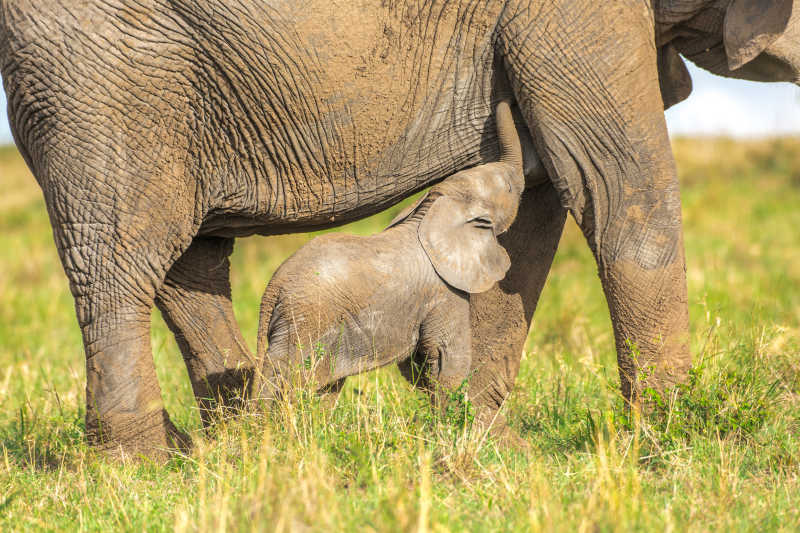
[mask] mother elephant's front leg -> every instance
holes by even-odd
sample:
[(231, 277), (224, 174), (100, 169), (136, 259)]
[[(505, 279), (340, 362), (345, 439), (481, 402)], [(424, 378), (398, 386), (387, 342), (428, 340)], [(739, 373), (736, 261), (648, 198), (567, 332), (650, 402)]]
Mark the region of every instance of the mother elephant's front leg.
[(535, 309), (550, 268), (566, 219), (566, 213), (552, 184), (546, 182), (526, 189), (522, 196), (517, 217), (507, 232), (498, 238), (511, 257), (511, 266), (504, 280), (485, 293), (470, 295), (471, 330), (473, 335), (472, 348), (472, 374), (470, 378), (470, 395), (482, 419), (502, 429), (502, 420), (496, 419), (497, 412), (512, 390), (519, 368), (521, 356)]
[(562, 0), (550, 3), (527, 1), (507, 10), (498, 30), (498, 39), (518, 103), (532, 133), (539, 154), (562, 200), (579, 224), (595, 256), (614, 326), (622, 390), (627, 398), (635, 399), (645, 386), (661, 391), (684, 379), (689, 365), (687, 297), (678, 181), (667, 135), (659, 86), (652, 14), (638, 1), (605, 2)]

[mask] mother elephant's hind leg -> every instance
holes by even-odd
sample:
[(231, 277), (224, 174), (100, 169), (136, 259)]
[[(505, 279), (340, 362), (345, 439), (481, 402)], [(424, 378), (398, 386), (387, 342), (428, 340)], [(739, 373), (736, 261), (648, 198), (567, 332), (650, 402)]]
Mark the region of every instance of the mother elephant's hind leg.
[(151, 311), (156, 291), (173, 259), (170, 255), (173, 247), (184, 248), (188, 245), (188, 231), (182, 234), (186, 244), (182, 245), (173, 228), (180, 227), (159, 216), (142, 217), (131, 210), (117, 210), (118, 220), (111, 220), (96, 211), (101, 199), (60, 210), (64, 200), (50, 199), (51, 214), (57, 244), (76, 304), (76, 310), (83, 337), (86, 355), (86, 435), (90, 444), (115, 455), (132, 456), (140, 454), (151, 457), (164, 456), (168, 449), (189, 447), (189, 439), (173, 425), (164, 407), (152, 357), (150, 333)]
[(198, 237), (170, 269), (163, 285), (157, 294), (156, 303), (179, 344), (201, 412), (201, 418), (206, 425), (211, 421), (213, 409), (217, 406), (238, 406), (250, 384), (253, 366), (252, 358), (235, 319), (231, 300), (230, 267), (229, 257), (233, 249), (233, 239)]

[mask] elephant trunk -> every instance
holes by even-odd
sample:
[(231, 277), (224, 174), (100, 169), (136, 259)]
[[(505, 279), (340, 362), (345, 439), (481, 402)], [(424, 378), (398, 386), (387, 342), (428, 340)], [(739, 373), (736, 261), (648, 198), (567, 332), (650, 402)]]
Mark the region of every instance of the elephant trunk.
[(524, 183), (523, 159), (522, 148), (518, 131), (515, 124), (510, 104), (510, 100), (504, 99), (497, 104), (496, 111), (496, 124), (500, 147), (500, 161), (509, 164), (517, 170), (520, 182), (518, 190), (522, 190)]

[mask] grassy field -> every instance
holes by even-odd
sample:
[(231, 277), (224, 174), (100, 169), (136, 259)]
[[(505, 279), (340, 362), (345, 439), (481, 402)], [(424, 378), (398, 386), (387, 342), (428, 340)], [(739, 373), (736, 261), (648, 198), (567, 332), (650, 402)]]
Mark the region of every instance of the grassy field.
[[(176, 423), (192, 434), (196, 445), (191, 454), (163, 464), (117, 465), (93, 454), (83, 443), (84, 358), (72, 302), (52, 239), (40, 191), (13, 147), (0, 149), (0, 530), (355, 531), (553, 531), (750, 531), (800, 531), (800, 139), (741, 143), (725, 140), (677, 140), (675, 147), (683, 188), (694, 371), (682, 395), (644, 420), (628, 419), (620, 401), (610, 323), (592, 258), (572, 222), (566, 230), (530, 336), (516, 390), (506, 409), (513, 426), (530, 445), (527, 451), (503, 450), (475, 430), (433, 413), (422, 396), (411, 390), (393, 368), (351, 379), (333, 410), (306, 396), (287, 403), (270, 416), (251, 415), (217, 426), (211, 436), (203, 433), (177, 346), (157, 313), (154, 317), (153, 348), (166, 404)], [(271, 273), (308, 235), (240, 240), (234, 255), (233, 283), (236, 312), (246, 337), (254, 348), (260, 295)], [(344, 230), (369, 233), (378, 230), (393, 213), (385, 213)]]

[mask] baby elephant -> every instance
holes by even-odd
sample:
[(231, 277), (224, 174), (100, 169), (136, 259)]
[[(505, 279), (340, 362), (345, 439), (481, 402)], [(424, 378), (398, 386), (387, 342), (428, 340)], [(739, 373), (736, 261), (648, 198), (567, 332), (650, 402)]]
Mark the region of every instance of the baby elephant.
[(258, 343), (262, 374), (255, 392), (262, 398), (270, 399), (293, 375), (312, 380), (318, 389), (338, 390), (345, 377), (398, 361), (408, 379), (413, 360), (422, 370), (422, 385), (432, 390), (458, 388), (468, 375), (471, 361), (469, 294), (486, 291), (505, 276), (511, 261), (496, 239), (514, 222), (524, 183), (520, 142), (507, 100), (496, 106), (497, 127), (501, 148), (501, 161), (459, 172), (433, 187), (421, 200), (401, 214), (381, 233), (365, 237), (331, 233), (315, 238), (286, 260), (271, 279), (262, 298)]

